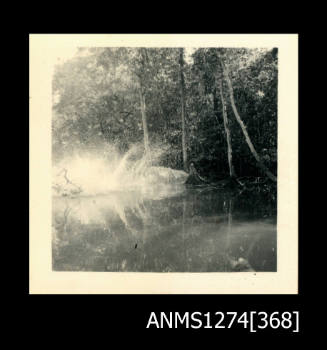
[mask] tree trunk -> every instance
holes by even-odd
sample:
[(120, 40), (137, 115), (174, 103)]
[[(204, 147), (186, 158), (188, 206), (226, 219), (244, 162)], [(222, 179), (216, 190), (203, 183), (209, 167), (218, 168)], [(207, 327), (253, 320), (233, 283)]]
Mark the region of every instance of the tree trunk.
[(181, 109), (182, 129), (182, 142), (183, 162), (183, 167), (186, 172), (188, 171), (187, 158), (186, 134), (185, 111), (185, 86), (183, 70), (184, 62), (183, 56), (184, 54), (183, 48), (180, 48), (179, 62), (180, 72), (180, 79), (181, 99)]
[(222, 106), (223, 117), (225, 133), (226, 133), (227, 147), (228, 158), (229, 170), (230, 177), (233, 178), (235, 177), (235, 173), (234, 168), (232, 162), (232, 149), (230, 132), (228, 124), (228, 120), (227, 113), (226, 105), (223, 93), (223, 82), (221, 78), (219, 86)]
[(144, 137), (144, 142), (145, 152), (146, 156), (150, 156), (150, 152), (149, 139), (148, 132), (146, 115), (146, 111), (145, 96), (142, 86), (140, 82), (139, 96), (140, 94), (140, 103), (141, 109), (142, 121)]
[(189, 175), (185, 183), (185, 184), (192, 185), (205, 185), (209, 183), (205, 179), (201, 177), (195, 168), (195, 167), (192, 161), (190, 165)]
[(151, 161), (150, 147), (149, 142), (149, 137), (147, 124), (146, 111), (145, 92), (144, 88), (146, 79), (146, 64), (148, 60), (145, 49), (141, 48), (139, 51), (141, 58), (141, 69), (139, 77), (139, 83), (140, 87), (139, 90), (140, 102), (142, 121), (144, 137), (144, 140), (145, 154), (149, 161)]
[(250, 148), (251, 152), (256, 160), (258, 164), (258, 165), (266, 174), (272, 181), (277, 182), (277, 180), (276, 176), (271, 173), (268, 168), (264, 165), (254, 147), (248, 134), (246, 127), (241, 118), (236, 107), (234, 97), (233, 88), (231, 80), (229, 76), (228, 68), (224, 65), (222, 61), (221, 60), (221, 64), (224, 75), (227, 82), (229, 93), (231, 105), (235, 116), (241, 128), (244, 135), (249, 148)]

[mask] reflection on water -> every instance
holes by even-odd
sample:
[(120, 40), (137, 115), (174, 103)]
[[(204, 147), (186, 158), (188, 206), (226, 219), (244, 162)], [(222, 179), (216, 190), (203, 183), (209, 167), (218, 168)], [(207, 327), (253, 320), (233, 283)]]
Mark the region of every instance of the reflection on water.
[(73, 198), (53, 197), (53, 269), (59, 271), (129, 271), (152, 272), (196, 272), (251, 271), (276, 271), (276, 202), (269, 197), (258, 193), (244, 192), (238, 196), (211, 189), (187, 189), (183, 186), (155, 187), (151, 192), (144, 193), (134, 192), (118, 192), (105, 195)]

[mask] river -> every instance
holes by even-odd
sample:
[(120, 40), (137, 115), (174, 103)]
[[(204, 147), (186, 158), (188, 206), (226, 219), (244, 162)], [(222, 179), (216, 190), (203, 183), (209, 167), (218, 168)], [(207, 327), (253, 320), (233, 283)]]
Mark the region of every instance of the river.
[(156, 188), (149, 193), (127, 192), (112, 192), (111, 194), (71, 198), (67, 197), (53, 197), (52, 249), (53, 270), (58, 271), (184, 272), (276, 271), (277, 262), (276, 239), (276, 200), (270, 195), (265, 195), (257, 191), (245, 191), (239, 195), (208, 188), (187, 189), (183, 186)]

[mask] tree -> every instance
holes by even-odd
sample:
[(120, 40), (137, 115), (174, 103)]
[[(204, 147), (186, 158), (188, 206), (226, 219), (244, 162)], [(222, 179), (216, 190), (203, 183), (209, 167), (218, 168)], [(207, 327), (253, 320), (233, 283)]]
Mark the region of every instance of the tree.
[(233, 112), (234, 112), (235, 117), (241, 128), (249, 148), (250, 148), (251, 152), (256, 160), (259, 166), (266, 174), (272, 181), (276, 182), (277, 180), (276, 176), (271, 173), (269, 169), (265, 166), (256, 150), (255, 149), (248, 133), (246, 127), (241, 118), (238, 112), (235, 102), (233, 88), (231, 80), (229, 76), (229, 74), (228, 67), (220, 60), (221, 65), (225, 79), (226, 79), (229, 92), (230, 100)]
[(229, 174), (231, 178), (235, 178), (235, 173), (232, 161), (232, 149), (230, 132), (228, 122), (227, 111), (226, 106), (223, 89), (223, 81), (224, 80), (220, 79), (219, 86), (220, 95), (221, 99), (222, 109), (223, 118), (227, 144), (228, 161), (229, 167)]
[(183, 162), (183, 166), (185, 171), (188, 171), (187, 156), (186, 134), (185, 109), (185, 89), (184, 74), (183, 70), (184, 62), (184, 52), (183, 48), (180, 48), (179, 55), (179, 68), (180, 78), (181, 100), (181, 109), (182, 131), (182, 142)]
[(138, 73), (139, 83), (139, 91), (141, 111), (144, 136), (144, 141), (145, 153), (147, 157), (151, 158), (149, 138), (146, 113), (145, 90), (145, 84), (147, 69), (147, 65), (148, 59), (146, 51), (146, 49), (142, 48), (139, 49), (140, 61), (140, 68)]

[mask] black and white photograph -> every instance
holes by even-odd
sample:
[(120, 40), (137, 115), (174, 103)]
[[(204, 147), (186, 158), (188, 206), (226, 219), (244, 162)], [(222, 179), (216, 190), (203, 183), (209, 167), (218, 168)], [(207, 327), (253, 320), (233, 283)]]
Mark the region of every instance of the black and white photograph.
[[(176, 273), (218, 273), (235, 279), (239, 276), (252, 276), (267, 272), (272, 278), (284, 268), (279, 262), (279, 248), (287, 251), (288, 246), (281, 244), (287, 233), (278, 229), (280, 190), (280, 157), (285, 158), (285, 149), (280, 153), (279, 110), (280, 48), (276, 45), (259, 45), (227, 44), (218, 38), (215, 45), (182, 42), (172, 45), (151, 45), (151, 41), (143, 45), (102, 45), (83, 42), (52, 49), (51, 92), (48, 103), (51, 109), (49, 146), (51, 163), (50, 229), (51, 272), (89, 273), (135, 273), (141, 276), (154, 272), (158, 278)], [(283, 209), (283, 215), (292, 215)], [(286, 180), (283, 190), (289, 185)]]

